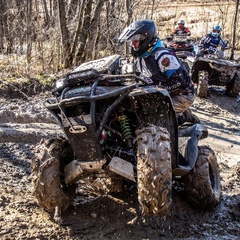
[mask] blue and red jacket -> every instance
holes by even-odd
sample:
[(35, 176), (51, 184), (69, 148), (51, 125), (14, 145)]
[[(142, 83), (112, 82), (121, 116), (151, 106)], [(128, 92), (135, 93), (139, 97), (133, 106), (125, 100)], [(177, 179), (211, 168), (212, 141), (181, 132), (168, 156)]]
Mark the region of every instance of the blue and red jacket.
[(191, 35), (191, 31), (186, 27), (182, 27), (184, 28), (177, 28), (171, 33), (174, 34), (179, 35), (184, 34)]
[(220, 34), (218, 37), (214, 37), (210, 34), (208, 34), (207, 36), (200, 41), (200, 50), (208, 49), (210, 53), (214, 53), (216, 50), (219, 44), (222, 48), (226, 48), (227, 46), (227, 44), (221, 39)]

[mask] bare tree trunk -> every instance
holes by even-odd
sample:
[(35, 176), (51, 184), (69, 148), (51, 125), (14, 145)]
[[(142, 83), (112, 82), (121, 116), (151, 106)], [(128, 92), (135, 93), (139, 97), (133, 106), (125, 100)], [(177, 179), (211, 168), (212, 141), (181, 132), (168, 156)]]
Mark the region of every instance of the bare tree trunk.
[(38, 2), (39, 1), (35, 0), (35, 11), (37, 15), (39, 11), (39, 9)]
[[(19, 36), (18, 41), (19, 39), (19, 51), (22, 52), (23, 50), (23, 45), (26, 34), (25, 35), (24, 29), (25, 21), (24, 23), (25, 15), (25, 9), (26, 5), (24, 5), (24, 1), (18, 0), (16, 0), (16, 5), (18, 9), (19, 19), (18, 17), (19, 27), (17, 31), (17, 35)], [(11, 24), (13, 23), (8, 23)]]
[(0, 51), (1, 53), (4, 49), (4, 30), (5, 26), (4, 28), (5, 19), (6, 17), (5, 16), (6, 12), (5, 14), (6, 10), (6, 1), (4, 0), (0, 0)]
[[(120, 34), (124, 27), (126, 27), (126, 13), (125, 15), (126, 9), (126, 1), (117, 1), (113, 0), (111, 1), (105, 1), (106, 5), (104, 8), (106, 12), (105, 13), (103, 17), (104, 19), (104, 24), (100, 25), (99, 32), (97, 38), (95, 39), (96, 43), (100, 46), (101, 44), (101, 49), (104, 49), (104, 54), (109, 54), (116, 53), (116, 51), (123, 53), (122, 52), (118, 46), (116, 50), (116, 42), (114, 41)], [(125, 24), (122, 27), (121, 24)], [(95, 51), (95, 54), (97, 54), (97, 51)]]
[(99, 18), (100, 20), (100, 15), (102, 11), (102, 8), (104, 4), (105, 0), (98, 0), (96, 5), (95, 8), (93, 16), (91, 20), (91, 26), (88, 38), (88, 44), (87, 42), (88, 49), (92, 49), (90, 54), (89, 55), (87, 51), (87, 55), (86, 57), (87, 59), (90, 55), (92, 59), (93, 57), (97, 56), (96, 55), (95, 51), (97, 47), (95, 44), (96, 44), (96, 40), (98, 35), (100, 23)]
[(233, 27), (233, 33), (232, 46), (231, 50), (230, 59), (233, 60), (234, 58), (234, 52), (236, 41), (236, 34), (237, 26), (238, 16), (238, 12), (239, 4), (240, 0), (236, 0), (236, 7), (234, 20)]
[(92, 59), (96, 59), (97, 57), (98, 47), (100, 36), (99, 37), (100, 33), (100, 24), (97, 25), (99, 26), (97, 26), (94, 38), (93, 47), (92, 55)]
[(126, 0), (125, 4), (126, 3), (127, 18), (127, 26), (128, 24), (129, 26), (132, 21), (132, 16), (133, 14), (132, 9), (133, 5), (132, 0)]
[[(223, 3), (219, 1), (218, 6), (219, 12), (220, 14), (219, 19), (220, 17), (219, 22), (222, 28), (224, 31), (226, 24), (227, 20), (229, 17), (229, 10), (231, 3), (229, 3), (230, 0), (227, 1), (228, 4), (221, 4)], [(222, 38), (224, 38), (224, 36), (225, 32), (223, 31), (222, 34)]]
[(63, 63), (63, 67), (66, 68), (70, 67), (69, 55), (70, 51), (69, 33), (69, 31), (67, 27), (66, 21), (65, 8), (65, 4), (64, 0), (58, 0), (59, 18), (59, 22), (61, 34), (62, 51)]
[(151, 11), (151, 15), (150, 19), (153, 19), (153, 15), (155, 7), (155, 0), (152, 0), (152, 6)]
[(49, 14), (51, 18), (53, 15), (53, 1), (51, 0), (49, 2), (50, 6), (49, 7)]
[(49, 19), (50, 22), (48, 24), (54, 28), (55, 28), (57, 24), (56, 24), (58, 17), (57, 18), (58, 14), (58, 5), (57, 0), (50, 0), (49, 3), (49, 17), (50, 21)]
[(23, 20), (25, 15), (24, 12), (24, 1), (20, 0), (15, 0), (17, 8), (18, 8), (19, 16), (20, 14), (20, 19)]
[(110, 3), (110, 8), (109, 12), (111, 17), (114, 18), (116, 17), (114, 11), (116, 3), (116, 0), (111, 0)]
[[(79, 0), (68, 0), (68, 4), (67, 15), (67, 21), (70, 22), (70, 20), (74, 19), (78, 10)], [(82, 1), (79, 2), (81, 2), (80, 5), (82, 5)]]
[(83, 9), (85, 5), (86, 1), (87, 0), (83, 0), (79, 2), (78, 13), (78, 18), (76, 30), (73, 37), (73, 43), (71, 47), (71, 57), (70, 61), (73, 61), (73, 56), (75, 56), (77, 47), (78, 41), (80, 35), (80, 31), (82, 26), (82, 21), (81, 21), (83, 18)]
[[(133, 5), (132, 0), (126, 0), (126, 2), (124, 3), (126, 3), (127, 19), (127, 26), (129, 26), (132, 21), (132, 16), (133, 14), (132, 9)], [(126, 55), (129, 55), (129, 48), (126, 42), (125, 44), (125, 50), (124, 50)]]
[(32, 31), (31, 17), (32, 15), (32, 0), (27, 0), (27, 7), (26, 20), (26, 24), (27, 30), (26, 34), (27, 50), (27, 62), (28, 72), (29, 70), (29, 65), (31, 62), (32, 45), (31, 37)]
[(85, 4), (84, 12), (83, 17), (83, 22), (81, 30), (80, 29), (81, 34), (79, 40), (79, 44), (74, 61), (75, 64), (78, 64), (84, 61), (86, 56), (85, 52), (86, 44), (88, 38), (90, 27), (91, 17), (90, 17), (91, 15), (93, 0), (87, 0)]
[(45, 26), (49, 26), (50, 24), (50, 19), (47, 6), (46, 0), (43, 0), (43, 4), (44, 10), (45, 16), (44, 14), (45, 18)]
[(52, 5), (53, 9), (53, 15), (57, 15), (58, 13), (58, 0), (53, 0), (53, 7)]

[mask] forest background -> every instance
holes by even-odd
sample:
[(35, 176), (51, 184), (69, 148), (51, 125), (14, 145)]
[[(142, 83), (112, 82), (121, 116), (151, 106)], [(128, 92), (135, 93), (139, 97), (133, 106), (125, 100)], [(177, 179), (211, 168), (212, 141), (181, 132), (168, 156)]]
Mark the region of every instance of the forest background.
[(87, 61), (115, 54), (124, 54), (124, 47), (116, 44), (116, 40), (123, 29), (133, 21), (141, 19), (151, 19), (155, 21), (160, 38), (163, 39), (173, 31), (179, 19), (185, 20), (187, 26), (192, 32), (191, 38), (196, 42), (211, 31), (212, 25), (219, 24), (222, 28), (222, 38), (228, 40), (230, 46), (234, 46), (232, 50), (240, 50), (240, 27), (238, 15), (239, 15), (239, 0), (226, 0), (222, 1), (204, 0), (177, 1), (157, 0), (59, 0), (0, 0), (0, 69), (1, 77), (0, 84), (5, 84), (10, 81), (22, 84), (26, 81), (31, 81), (37, 86), (38, 81), (42, 84), (50, 86), (55, 79), (63, 75), (75, 66)]

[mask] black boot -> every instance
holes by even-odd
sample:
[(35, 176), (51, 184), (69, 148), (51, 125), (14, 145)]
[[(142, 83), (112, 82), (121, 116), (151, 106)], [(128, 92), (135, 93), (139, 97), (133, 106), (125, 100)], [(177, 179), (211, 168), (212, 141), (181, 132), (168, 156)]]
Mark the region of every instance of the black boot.
[(199, 140), (203, 138), (204, 135), (208, 134), (207, 129), (206, 127), (200, 124), (195, 124), (189, 128), (185, 128), (181, 129), (180, 128), (179, 137), (188, 137), (188, 139), (186, 145), (180, 150), (181, 154), (179, 160), (177, 164), (178, 166), (173, 171), (173, 175), (178, 176), (183, 176), (187, 174), (189, 172), (195, 167), (198, 156), (198, 144)]
[(193, 124), (198, 123), (200, 123), (200, 121), (198, 117), (192, 113), (190, 109), (188, 109), (184, 111), (183, 114), (178, 117), (178, 124), (179, 126), (186, 122), (193, 123)]

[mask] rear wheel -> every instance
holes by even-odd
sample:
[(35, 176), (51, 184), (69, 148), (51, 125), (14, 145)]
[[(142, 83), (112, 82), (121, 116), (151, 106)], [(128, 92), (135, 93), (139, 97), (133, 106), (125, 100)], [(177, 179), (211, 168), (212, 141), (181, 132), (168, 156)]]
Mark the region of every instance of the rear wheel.
[(217, 161), (215, 154), (213, 150), (207, 146), (198, 146), (199, 151), (198, 158), (196, 164), (196, 166), (192, 169), (190, 173), (184, 176), (185, 189), (187, 200), (193, 205), (199, 208), (206, 209), (212, 207), (216, 205), (220, 202), (221, 193), (220, 178), (219, 169)]
[(207, 71), (199, 71), (198, 76), (197, 94), (197, 96), (198, 96), (202, 98), (207, 97), (208, 83), (208, 78), (209, 80), (208, 73)]
[(238, 74), (236, 74), (231, 82), (228, 84), (226, 93), (227, 93), (228, 96), (233, 97), (237, 97), (240, 92), (240, 75)]
[(67, 140), (63, 138), (54, 138), (45, 141), (36, 146), (35, 155), (32, 160), (32, 182), (34, 189), (34, 194), (38, 201), (39, 206), (45, 210), (51, 213), (55, 211), (56, 207), (63, 212), (69, 207), (72, 202), (75, 192), (75, 185), (67, 186), (64, 182), (63, 170), (66, 165), (73, 160), (73, 152)]
[(138, 154), (137, 172), (138, 184), (138, 199), (141, 206), (143, 215), (153, 216), (157, 216), (159, 214), (163, 216), (167, 215), (170, 210), (172, 199), (172, 180), (171, 157), (170, 139), (169, 132), (164, 128), (158, 127), (153, 125), (149, 125), (151, 126), (137, 130)]

